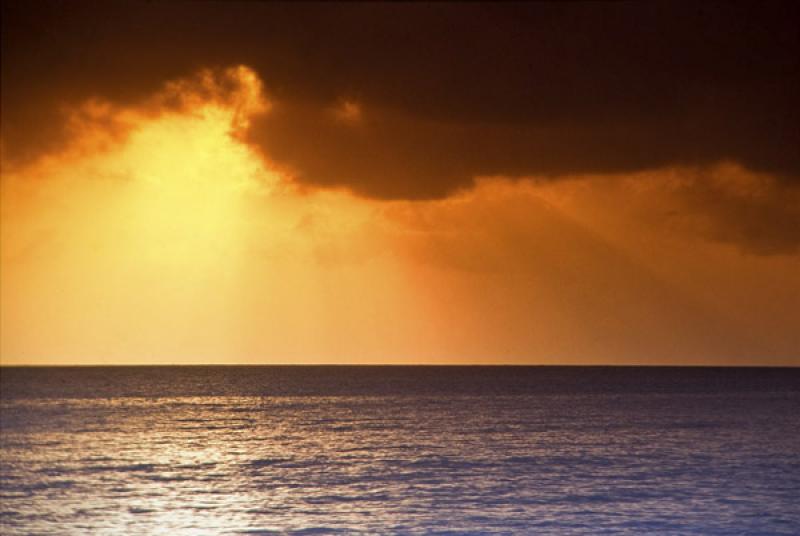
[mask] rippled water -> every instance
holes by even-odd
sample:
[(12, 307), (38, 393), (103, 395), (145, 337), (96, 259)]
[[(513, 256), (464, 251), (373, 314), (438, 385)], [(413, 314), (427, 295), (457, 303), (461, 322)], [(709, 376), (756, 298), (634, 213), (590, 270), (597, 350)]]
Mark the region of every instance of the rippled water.
[(602, 533), (800, 534), (800, 369), (699, 369), (272, 367), (161, 367), (145, 368), (2, 369), (2, 455), (0, 459), (2, 534), (181, 534), (480, 533)]

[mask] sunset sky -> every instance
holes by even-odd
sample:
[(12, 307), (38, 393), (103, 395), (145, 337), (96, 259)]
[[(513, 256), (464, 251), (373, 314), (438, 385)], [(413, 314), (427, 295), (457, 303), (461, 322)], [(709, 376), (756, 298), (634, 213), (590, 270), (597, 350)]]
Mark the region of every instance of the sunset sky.
[(74, 364), (313, 363), (800, 365), (800, 2), (477, 4), (284, 4), (245, 2), (2, 2), (2, 195), (0, 199), (0, 362), (4, 365)]

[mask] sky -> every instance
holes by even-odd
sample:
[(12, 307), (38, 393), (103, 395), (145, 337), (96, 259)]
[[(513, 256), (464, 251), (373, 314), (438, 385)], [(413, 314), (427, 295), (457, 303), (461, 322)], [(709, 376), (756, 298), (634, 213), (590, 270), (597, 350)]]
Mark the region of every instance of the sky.
[(800, 365), (800, 6), (795, 2), (481, 4), (9, 1), (2, 3), (2, 88), (0, 205), (0, 361), (3, 365), (227, 363)]

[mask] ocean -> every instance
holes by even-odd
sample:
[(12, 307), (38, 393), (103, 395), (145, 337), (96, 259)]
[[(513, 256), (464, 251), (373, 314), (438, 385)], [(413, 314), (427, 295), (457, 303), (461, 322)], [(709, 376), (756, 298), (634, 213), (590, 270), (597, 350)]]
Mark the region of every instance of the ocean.
[(0, 534), (48, 534), (800, 534), (800, 369), (762, 368), (564, 367), (340, 367), (310, 366), (198, 367), (61, 367), (0, 369)]

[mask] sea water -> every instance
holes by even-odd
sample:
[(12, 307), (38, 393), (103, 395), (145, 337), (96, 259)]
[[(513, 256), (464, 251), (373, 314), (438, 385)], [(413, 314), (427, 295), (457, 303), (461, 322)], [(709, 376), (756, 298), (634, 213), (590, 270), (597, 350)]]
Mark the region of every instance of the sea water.
[(12, 368), (1, 368), (0, 533), (5, 534), (778, 534), (800, 534), (800, 369), (628, 368), (592, 367), (134, 367)]

